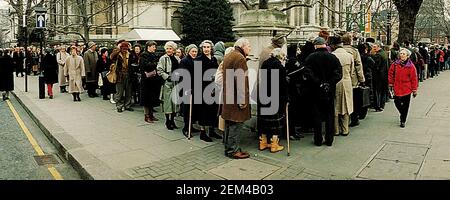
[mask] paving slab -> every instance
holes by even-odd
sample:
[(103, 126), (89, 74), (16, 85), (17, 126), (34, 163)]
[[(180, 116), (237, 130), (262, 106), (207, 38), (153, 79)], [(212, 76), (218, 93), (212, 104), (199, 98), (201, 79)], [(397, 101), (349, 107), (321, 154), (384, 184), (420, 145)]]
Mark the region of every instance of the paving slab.
[(391, 161), (391, 160), (373, 159), (368, 166), (366, 166), (358, 176), (358, 177), (375, 180), (415, 180), (420, 167), (420, 164), (414, 164), (401, 162)]
[(251, 159), (246, 159), (244, 160), (234, 160), (227, 163), (216, 168), (210, 170), (209, 172), (218, 176), (231, 180), (257, 180), (262, 179), (267, 176), (279, 169), (279, 167), (258, 161)]

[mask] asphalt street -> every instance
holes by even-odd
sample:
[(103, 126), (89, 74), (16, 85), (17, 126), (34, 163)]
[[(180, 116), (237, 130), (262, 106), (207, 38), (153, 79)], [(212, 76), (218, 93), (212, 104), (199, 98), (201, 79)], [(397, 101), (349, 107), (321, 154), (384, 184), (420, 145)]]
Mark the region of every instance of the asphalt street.
[[(0, 101), (0, 180), (54, 180), (58, 179), (71, 180), (76, 180), (80, 178), (76, 171), (58, 154), (55, 148), (45, 136), (44, 134), (29, 116), (13, 96), (12, 94), (11, 99), (6, 101)], [(44, 164), (49, 162), (56, 163), (58, 164)], [(23, 121), (22, 127), (19, 121)], [(44, 162), (39, 164), (38, 160)], [(16, 112), (16, 116), (13, 114)]]

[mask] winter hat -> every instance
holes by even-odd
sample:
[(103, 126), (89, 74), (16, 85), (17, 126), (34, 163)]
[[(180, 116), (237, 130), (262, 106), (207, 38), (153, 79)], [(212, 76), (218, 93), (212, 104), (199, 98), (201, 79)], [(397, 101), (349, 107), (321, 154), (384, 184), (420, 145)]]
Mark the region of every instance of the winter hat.
[(326, 42), (324, 38), (320, 37), (316, 37), (313, 42), (314, 45), (324, 45)]
[(277, 35), (271, 39), (273, 45), (277, 46), (276, 47), (280, 48), (286, 43), (285, 36), (283, 35)]
[(120, 44), (120, 49), (123, 50), (129, 50), (130, 46), (128, 42), (124, 40), (124, 42), (123, 40)]
[(332, 36), (330, 37), (329, 38), (329, 44), (332, 45), (336, 45), (338, 46), (343, 44), (341, 37), (337, 36)]
[(190, 51), (195, 48), (195, 49), (199, 49), (198, 48), (195, 44), (191, 44), (189, 45), (185, 48), (186, 55), (187, 53), (188, 55)]
[(97, 45), (95, 43), (91, 41), (91, 42), (88, 43), (88, 47), (89, 49), (93, 47), (91, 46)]

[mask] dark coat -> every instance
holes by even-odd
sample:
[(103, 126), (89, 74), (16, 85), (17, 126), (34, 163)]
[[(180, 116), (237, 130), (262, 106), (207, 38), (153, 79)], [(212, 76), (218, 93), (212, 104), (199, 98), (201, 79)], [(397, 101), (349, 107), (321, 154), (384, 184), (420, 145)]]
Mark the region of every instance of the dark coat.
[[(223, 73), (223, 98), (222, 111), (221, 113), (224, 120), (241, 123), (249, 120), (251, 116), (249, 100), (249, 82), (247, 74), (243, 77), (236, 77), (234, 79), (229, 79), (235, 81), (232, 83), (228, 83), (227, 78), (227, 73)], [(224, 57), (223, 64), (224, 71), (229, 70), (243, 70), (245, 74), (248, 70), (247, 61), (244, 53), (242, 49), (237, 46), (234, 50)], [(237, 89), (237, 84), (243, 84), (244, 90), (239, 92)], [(235, 96), (231, 103), (227, 98), (227, 96)], [(238, 102), (238, 96), (244, 100), (244, 102)], [(245, 105), (243, 109), (238, 105), (241, 103)], [(243, 83), (237, 81), (239, 80), (243, 80)], [(236, 76), (240, 74), (236, 73)]]
[[(307, 95), (308, 95), (307, 89), (310, 88), (308, 84), (310, 84), (306, 78), (306, 69), (303, 64), (297, 61), (298, 59), (300, 62), (300, 59), (290, 58), (286, 64), (288, 83), (289, 105), (289, 111), (291, 114), (289, 117), (291, 127), (300, 126), (304, 128), (312, 127), (311, 114), (312, 113), (310, 99)], [(305, 57), (303, 61), (307, 60)]]
[(46, 54), (43, 59), (41, 68), (42, 67), (44, 78), (45, 83), (48, 84), (54, 84), (58, 82), (58, 64), (56, 58), (56, 56), (51, 54)]
[[(305, 62), (305, 66), (309, 72), (308, 73), (307, 78), (310, 82), (309, 86), (311, 87), (308, 91), (313, 99), (320, 99), (324, 98), (329, 99), (334, 99), (335, 97), (336, 84), (342, 79), (342, 67), (338, 58), (334, 55), (328, 52), (327, 48), (319, 48), (321, 49), (316, 49), (314, 53), (310, 54), (307, 58)], [(329, 84), (330, 92), (324, 95), (321, 85), (325, 83)]]
[[(180, 62), (180, 64), (179, 68), (182, 69), (187, 70), (190, 76), (191, 81), (190, 79), (189, 87), (188, 91), (181, 90), (180, 92), (181, 92), (183, 97), (187, 97), (184, 99), (188, 99), (190, 95), (190, 94), (194, 94), (194, 89), (195, 91), (194, 84), (194, 58), (193, 58), (189, 55), (185, 56)], [(193, 122), (197, 121), (197, 117), (194, 106), (193, 105), (192, 110), (191, 117)], [(191, 104), (188, 102), (183, 102), (183, 104), (188, 105)], [(180, 77), (180, 81), (183, 81), (183, 78), (185, 77)], [(185, 109), (189, 109), (189, 107), (187, 105)], [(188, 110), (186, 110), (187, 113)]]
[[(317, 129), (317, 125), (319, 121), (326, 120), (328, 123), (334, 123), (327, 120), (335, 116), (335, 102), (336, 84), (343, 78), (342, 67), (338, 58), (334, 55), (328, 52), (328, 49), (324, 48), (320, 48), (308, 56), (305, 61), (305, 74), (308, 84), (308, 89), (306, 90), (307, 96), (306, 104), (310, 109), (311, 115), (310, 119), (313, 120), (314, 128)], [(329, 124), (327, 125), (333, 128), (327, 132), (327, 135), (334, 134), (334, 128), (333, 124)], [(328, 91), (324, 89), (327, 88), (322, 85), (328, 85)]]
[(96, 66), (96, 71), (100, 73), (102, 73), (102, 79), (103, 83), (102, 90), (102, 94), (104, 95), (116, 93), (116, 91), (115, 84), (109, 82), (105, 75), (110, 69), (111, 64), (112, 64), (111, 60), (107, 57), (105, 62), (101, 56), (97, 61)]
[(14, 90), (14, 75), (13, 77), (14, 66), (12, 60), (13, 59), (9, 56), (0, 56), (0, 91), (10, 91)]
[(361, 54), (361, 58), (363, 66), (364, 76), (366, 80), (365, 82), (366, 86), (370, 87), (370, 88), (374, 87), (372, 85), (373, 74), (372, 76), (373, 70), (373, 69), (375, 62), (369, 55), (365, 54)]
[[(271, 97), (272, 103), (262, 103), (260, 98), (258, 98), (257, 105), (257, 119), (258, 131), (263, 134), (273, 134), (278, 135), (281, 131), (285, 124), (285, 111), (287, 100), (287, 89), (286, 72), (280, 60), (274, 57), (271, 57), (265, 61), (264, 61), (260, 69), (262, 70), (266, 70), (267, 76), (260, 72), (260, 76), (258, 81), (258, 85), (262, 87), (260, 89), (264, 90), (267, 89), (267, 97)], [(278, 102), (278, 107), (273, 114), (265, 114), (261, 112), (261, 109), (268, 109), (272, 106), (277, 106), (272, 102), (274, 101)], [(280, 93), (278, 95), (274, 95), (273, 92), (272, 87)], [(273, 87), (272, 81), (275, 81), (278, 80)], [(278, 70), (278, 76), (275, 76), (275, 71)], [(260, 90), (259, 94), (262, 94)]]
[[(202, 104), (195, 104), (194, 109), (201, 112), (201, 114), (197, 115), (197, 120), (198, 118), (199, 125), (206, 126), (217, 126), (218, 120), (217, 113), (218, 115), (218, 105), (215, 103), (208, 105), (202, 97)], [(203, 80), (203, 77), (194, 77), (194, 80), (201, 79), (202, 81), (202, 93), (203, 95), (206, 88), (211, 84), (215, 84), (213, 76), (214, 76), (216, 71), (218, 67), (217, 59), (212, 55), (210, 60), (206, 55), (202, 54), (194, 60), (202, 62), (202, 76), (204, 76), (206, 71), (211, 69), (215, 70), (212, 74), (210, 80)], [(204, 98), (212, 98), (209, 100), (215, 99), (215, 91), (209, 96)], [(195, 98), (192, 99), (196, 102)]]
[(86, 73), (86, 82), (94, 83), (97, 84), (98, 80), (98, 71), (96, 70), (97, 66), (96, 66), (98, 59), (98, 53), (95, 51), (87, 50), (84, 54), (84, 56), (83, 56)]
[(16, 72), (20, 72), (19, 73), (24, 71), (23, 63), (24, 61), (24, 54), (21, 52), (14, 52), (13, 55), (13, 64), (16, 71)]
[(385, 52), (386, 51), (380, 50), (379, 52), (372, 56), (372, 57), (375, 62), (373, 70), (373, 75), (372, 79), (373, 85), (374, 90), (381, 92), (386, 92), (387, 94), (388, 88), (388, 75), (389, 61), (388, 57)]
[[(141, 74), (140, 91), (141, 98), (140, 105), (148, 107), (156, 107), (160, 105), (159, 97), (161, 88), (162, 81), (161, 77), (157, 75), (156, 70), (157, 65), (159, 60), (155, 53), (151, 53), (146, 51), (141, 54), (139, 64), (139, 70)], [(156, 76), (147, 78), (145, 72), (154, 72)]]

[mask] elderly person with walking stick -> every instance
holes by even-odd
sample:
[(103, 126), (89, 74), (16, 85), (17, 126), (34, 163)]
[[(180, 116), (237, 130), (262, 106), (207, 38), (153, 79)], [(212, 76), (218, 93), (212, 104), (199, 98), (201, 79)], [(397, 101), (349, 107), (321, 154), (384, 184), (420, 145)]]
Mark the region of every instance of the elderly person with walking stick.
[(400, 58), (392, 64), (389, 70), (389, 74), (388, 78), (389, 82), (389, 86), (392, 91), (393, 88), (394, 96), (394, 103), (400, 114), (400, 127), (404, 129), (406, 121), (410, 104), (411, 94), (415, 97), (417, 96), (418, 82), (416, 70), (415, 66), (409, 58), (411, 53), (408, 49), (402, 48), (400, 50)]
[[(284, 149), (279, 143), (280, 140), (278, 136), (282, 131), (285, 126), (285, 120), (287, 97), (287, 87), (286, 72), (284, 65), (287, 56), (282, 52), (281, 48), (275, 48), (272, 52), (270, 58), (263, 62), (259, 72), (260, 76), (258, 78), (259, 94), (257, 104), (257, 119), (258, 131), (260, 135), (259, 140), (259, 150), (270, 149), (270, 152), (275, 153)], [(261, 97), (270, 97), (271, 101), (265, 104)], [(271, 138), (269, 143), (267, 138)], [(261, 91), (266, 90), (265, 93)]]

